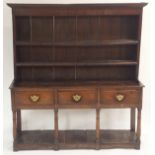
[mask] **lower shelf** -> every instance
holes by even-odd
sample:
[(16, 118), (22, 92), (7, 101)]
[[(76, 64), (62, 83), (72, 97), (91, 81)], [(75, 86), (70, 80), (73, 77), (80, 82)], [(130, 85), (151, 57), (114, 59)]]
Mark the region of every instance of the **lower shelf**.
[(98, 144), (96, 141), (96, 134), (95, 130), (72, 130), (62, 131), (64, 130), (59, 131), (59, 134), (58, 143), (55, 143), (54, 132), (55, 131), (47, 130), (41, 131), (38, 130), (34, 131), (23, 131), (18, 135), (16, 140), (14, 143), (14, 149), (15, 151), (20, 150), (31, 150), (36, 149), (40, 150), (49, 149), (100, 149), (105, 148), (103, 149), (114, 148), (132, 148), (139, 149), (139, 143), (136, 139), (136, 135), (135, 132), (131, 132), (130, 130), (101, 130), (100, 135), (100, 141)]

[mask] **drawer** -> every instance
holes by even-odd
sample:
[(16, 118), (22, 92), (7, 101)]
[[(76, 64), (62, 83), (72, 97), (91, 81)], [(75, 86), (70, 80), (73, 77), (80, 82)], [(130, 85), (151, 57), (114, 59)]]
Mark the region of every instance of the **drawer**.
[(138, 105), (140, 100), (141, 95), (140, 90), (135, 89), (131, 90), (121, 89), (113, 89), (108, 90), (101, 90), (101, 96), (100, 94), (101, 104), (107, 105), (111, 106), (110, 105), (120, 106), (119, 105), (129, 106), (129, 107), (131, 106)]
[(54, 98), (53, 91), (18, 91), (16, 92), (15, 93), (15, 104), (22, 105), (49, 105), (55, 103), (53, 102)]
[(85, 105), (96, 104), (97, 102), (97, 90), (93, 89), (89, 89), (91, 90), (59, 90), (58, 93), (58, 104), (67, 105)]

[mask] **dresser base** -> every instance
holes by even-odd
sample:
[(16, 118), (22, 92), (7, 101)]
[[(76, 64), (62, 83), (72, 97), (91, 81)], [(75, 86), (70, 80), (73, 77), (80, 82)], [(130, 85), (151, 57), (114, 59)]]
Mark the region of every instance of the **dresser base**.
[(54, 135), (54, 131), (50, 130), (42, 130), (44, 131), (38, 130), (34, 130), (36, 131), (23, 131), (19, 134), (18, 135), (16, 140), (14, 143), (14, 151), (23, 150), (44, 150), (51, 149), (55, 150), (64, 149), (101, 149), (122, 148), (132, 148), (139, 149), (140, 145), (139, 140), (138, 142), (136, 136), (135, 132), (133, 132), (129, 130), (101, 130), (100, 133), (101, 134), (100, 138), (100, 142), (97, 142), (95, 136), (96, 133), (95, 130), (63, 130), (59, 131), (59, 135), (58, 142), (55, 141)]

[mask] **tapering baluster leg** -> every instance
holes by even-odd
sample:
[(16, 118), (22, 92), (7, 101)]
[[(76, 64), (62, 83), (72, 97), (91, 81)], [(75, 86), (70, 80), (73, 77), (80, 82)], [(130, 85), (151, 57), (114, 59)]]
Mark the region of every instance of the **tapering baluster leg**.
[(58, 149), (58, 135), (59, 137), (58, 132), (58, 109), (55, 109), (54, 112), (55, 122), (54, 120), (55, 133), (55, 142), (56, 148), (54, 149)]
[(100, 109), (96, 109), (96, 149), (99, 149), (100, 139)]
[(13, 147), (14, 151), (16, 151), (16, 146), (17, 132), (17, 111), (15, 110), (13, 110), (13, 140), (14, 138)]
[(16, 140), (17, 134), (17, 111), (13, 111), (13, 136), (14, 140)]
[(140, 149), (140, 143), (141, 129), (141, 108), (137, 108), (138, 113), (137, 116), (137, 147), (135, 148)]
[(131, 108), (130, 115), (130, 130), (135, 132), (135, 108)]
[(21, 126), (21, 110), (17, 110), (17, 131), (20, 135), (22, 129)]

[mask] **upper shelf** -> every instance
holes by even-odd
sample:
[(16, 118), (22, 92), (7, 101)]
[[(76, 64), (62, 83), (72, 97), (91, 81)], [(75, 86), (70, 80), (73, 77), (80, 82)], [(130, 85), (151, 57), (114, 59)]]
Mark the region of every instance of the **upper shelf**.
[(122, 39), (118, 39), (116, 40), (97, 40), (81, 41), (71, 41), (55, 42), (29, 42), (21, 41), (17, 41), (14, 43), (18, 46), (68, 46), (66, 47), (71, 46), (83, 46), (81, 47), (86, 46), (105, 46), (120, 45), (135, 45), (139, 43), (139, 41), (138, 40)]

